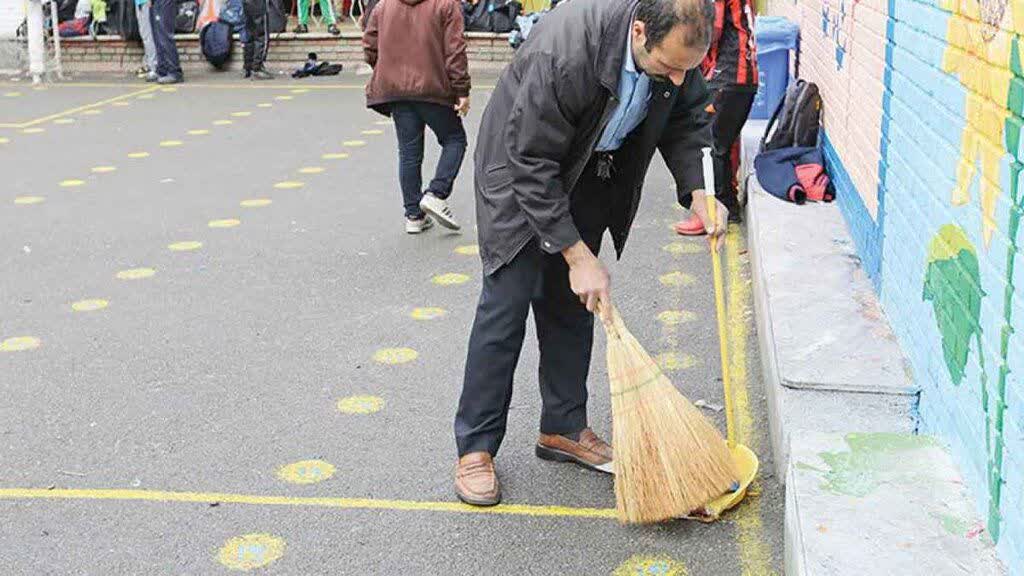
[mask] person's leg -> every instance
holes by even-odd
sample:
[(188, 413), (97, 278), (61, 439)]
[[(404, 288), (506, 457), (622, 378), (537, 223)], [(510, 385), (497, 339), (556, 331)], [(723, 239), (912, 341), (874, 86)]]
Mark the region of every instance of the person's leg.
[(332, 0), (319, 0), (322, 19), (328, 26), (336, 24), (336, 16), (335, 14)]
[(156, 46), (155, 45), (150, 20), (150, 16), (152, 0), (150, 0), (142, 4), (136, 6), (136, 13), (140, 34), (144, 49), (144, 64), (148, 69), (150, 74), (156, 74), (158, 66)]
[(463, 387), (454, 427), (459, 457), (475, 452), (486, 452), (492, 456), (496, 454), (505, 434), (509, 403), (512, 396), (513, 378), (525, 335), (526, 323), (531, 297), (536, 288), (542, 265), (542, 253), (535, 241), (530, 243), (510, 262), (489, 276), (485, 276), (469, 342)]
[(253, 34), (254, 54), (253, 52), (252, 71), (263, 71), (269, 47), (269, 0), (260, 0), (252, 3), (257, 10), (253, 20), (255, 29)]
[(423, 195), (422, 184), (422, 166), (424, 151), (424, 123), (416, 108), (415, 104), (407, 102), (399, 102), (392, 105), (392, 114), (398, 142), (399, 164), (399, 181), (403, 197), (406, 219), (419, 220), (425, 216), (419, 205)]
[(434, 133), (442, 149), (435, 172), (435, 176), (428, 186), (426, 191), (442, 199), (446, 199), (450, 196), (454, 183), (462, 164), (467, 147), (467, 138), (462, 121), (453, 107), (430, 103), (418, 103), (418, 107), (425, 122)]
[(246, 34), (243, 46), (243, 65), (246, 77), (248, 77), (252, 71), (255, 52), (255, 47), (254, 43), (256, 28), (254, 17), (258, 11), (256, 4), (262, 4), (262, 0), (245, 0), (243, 6), (243, 12)]
[(738, 219), (740, 214), (736, 183), (737, 164), (734, 168), (733, 154), (738, 159), (739, 137), (749, 114), (756, 93), (752, 91), (723, 88), (715, 96), (715, 115), (712, 128), (714, 143), (714, 150), (716, 185), (716, 195), (729, 211), (731, 219)]
[(151, 21), (153, 30), (154, 41), (158, 54), (158, 74), (163, 77), (183, 78), (183, 73), (181, 67), (174, 37), (174, 23), (177, 12), (177, 5), (176, 0), (153, 0), (152, 15)]
[(297, 0), (297, 16), (299, 25), (304, 27), (308, 26), (308, 21), (311, 10), (311, 0)]

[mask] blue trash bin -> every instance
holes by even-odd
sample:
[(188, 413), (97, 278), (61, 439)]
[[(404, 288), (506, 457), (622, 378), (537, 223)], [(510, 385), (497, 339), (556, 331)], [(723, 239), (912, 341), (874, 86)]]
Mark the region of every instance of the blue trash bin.
[(783, 17), (764, 16), (757, 19), (755, 33), (757, 48), (758, 74), (758, 88), (749, 117), (753, 119), (769, 119), (774, 111), (778, 103), (783, 97), (790, 81), (789, 65), (790, 51), (797, 51), (799, 35), (798, 25)]

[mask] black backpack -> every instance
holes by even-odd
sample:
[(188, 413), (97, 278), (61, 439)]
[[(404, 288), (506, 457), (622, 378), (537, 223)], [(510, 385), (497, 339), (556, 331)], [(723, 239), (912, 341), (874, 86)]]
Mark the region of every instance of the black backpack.
[(195, 31), (196, 26), (199, 15), (199, 6), (197, 0), (178, 0), (177, 5), (177, 14), (175, 20), (175, 33), (182, 34), (189, 34)]
[(107, 31), (112, 34), (119, 35), (122, 39), (132, 41), (140, 41), (141, 37), (136, 12), (134, 0), (107, 0)]
[(274, 34), (283, 32), (287, 29), (288, 15), (283, 6), (282, 0), (269, 0), (267, 18), (268, 33)]
[(463, 11), (465, 30), (471, 32), (509, 33), (515, 28), (516, 18), (522, 13), (522, 4), (515, 0), (480, 0), (474, 5), (464, 1), (463, 6)]
[[(818, 87), (812, 82), (798, 80), (786, 90), (786, 94), (775, 110), (762, 139), (762, 151), (793, 147), (817, 147), (822, 105), (822, 101)], [(778, 128), (770, 134), (772, 127), (778, 120)]]
[(231, 56), (233, 46), (232, 31), (232, 25), (216, 19), (204, 25), (200, 32), (200, 44), (202, 53), (205, 59), (216, 68), (220, 69), (227, 63)]

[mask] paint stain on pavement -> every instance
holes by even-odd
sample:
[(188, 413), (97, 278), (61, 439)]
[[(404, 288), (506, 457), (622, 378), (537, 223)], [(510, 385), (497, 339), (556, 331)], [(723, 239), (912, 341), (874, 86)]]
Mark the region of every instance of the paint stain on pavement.
[(233, 120), (221, 119), (220, 120), (216, 120), (212, 122), (213, 125), (218, 126), (224, 126), (233, 124)]
[(472, 245), (465, 245), (456, 247), (454, 250), (455, 253), (461, 255), (479, 255), (479, 246), (474, 244)]
[(338, 410), (345, 414), (370, 414), (375, 413), (383, 409), (385, 403), (384, 399), (376, 396), (364, 395), (343, 398), (338, 401), (337, 406)]
[(158, 144), (162, 147), (178, 147), (183, 145), (183, 141), (179, 140), (166, 140), (162, 141)]
[(366, 142), (362, 140), (349, 140), (343, 142), (343, 146), (350, 147), (362, 147), (366, 145)]
[(667, 326), (674, 326), (694, 321), (697, 315), (693, 312), (685, 310), (667, 310), (658, 314), (657, 319), (663, 324)]
[(72, 310), (78, 312), (88, 312), (100, 310), (108, 307), (109, 303), (107, 300), (101, 299), (85, 299), (72, 303), (71, 306)]
[(685, 286), (689, 286), (695, 283), (695, 278), (691, 275), (678, 271), (677, 271), (662, 275), (659, 278), (660, 283), (665, 286), (676, 287)]
[(322, 159), (327, 160), (332, 160), (345, 159), (349, 158), (349, 154), (345, 153), (336, 152), (334, 153), (326, 153), (321, 156)]
[(448, 312), (442, 308), (436, 307), (417, 307), (410, 313), (410, 317), (417, 320), (433, 320), (445, 316)]
[(151, 268), (135, 268), (133, 269), (128, 269), (120, 271), (116, 274), (116, 278), (123, 280), (135, 280), (149, 278), (155, 275), (156, 270)]
[(677, 241), (666, 245), (661, 249), (671, 254), (681, 255), (682, 254), (703, 254), (709, 252), (709, 247), (706, 245), (694, 242)]
[(90, 172), (99, 174), (102, 173), (108, 173), (116, 171), (116, 166), (97, 166), (92, 168)]
[(611, 576), (687, 576), (688, 573), (684, 565), (668, 556), (659, 556), (637, 555), (628, 559), (613, 572)]
[(211, 133), (211, 131), (207, 129), (195, 129), (187, 131), (189, 132), (186, 133), (193, 136), (206, 135), (207, 135)]
[(85, 183), (83, 180), (75, 179), (67, 179), (69, 180), (64, 180), (59, 183), (59, 186), (63, 188), (73, 187), (77, 187), (81, 186)]
[(240, 220), (236, 219), (219, 219), (217, 220), (213, 220), (208, 223), (208, 228), (215, 228), (219, 229), (224, 228), (231, 228), (240, 225)]
[(274, 105), (271, 103), (260, 103), (256, 105), (259, 108), (270, 108)]
[(99, 115), (103, 113), (103, 110), (96, 108), (92, 108), (94, 109), (88, 109), (81, 112), (82, 115), (86, 115), (90, 116)]
[(934, 438), (891, 433), (850, 433), (845, 438), (849, 451), (820, 453), (820, 457), (830, 468), (824, 475), (823, 488), (838, 494), (859, 497), (866, 496), (882, 485), (896, 483), (909, 485), (929, 477), (929, 460), (925, 451), (939, 445)]
[(290, 90), (291, 94), (301, 94), (308, 93), (310, 89), (304, 88), (299, 88)]
[(279, 559), (284, 555), (285, 543), (282, 539), (269, 534), (259, 533), (253, 533), (229, 539), (218, 552), (218, 561), (224, 566), (232, 570), (247, 571), (265, 567)]
[(304, 183), (300, 181), (282, 181), (274, 184), (274, 188), (279, 189), (295, 189), (303, 187)]
[(272, 200), (268, 199), (247, 199), (240, 202), (240, 207), (253, 208), (264, 207), (272, 204)]
[(653, 359), (663, 371), (668, 372), (693, 368), (698, 363), (697, 359), (693, 355), (669, 351), (659, 354)]
[(63, 125), (72, 124), (76, 122), (76, 120), (72, 118), (59, 118), (53, 121), (53, 123), (57, 125)]
[(0, 344), (0, 352), (13, 352), (30, 350), (37, 348), (41, 345), (41, 341), (37, 338), (29, 336), (19, 336), (5, 339)]
[(40, 196), (23, 196), (14, 198), (14, 204), (19, 205), (32, 205), (41, 203), (45, 201), (45, 198)]
[(277, 471), (277, 476), (284, 482), (303, 485), (314, 484), (331, 478), (335, 472), (335, 467), (329, 463), (321, 460), (304, 460), (280, 467)]
[(275, 100), (282, 101), (286, 101), (291, 100), (295, 97), (288, 95), (281, 95), (275, 97)]
[(445, 273), (433, 277), (431, 281), (435, 284), (443, 286), (456, 285), (462, 284), (468, 282), (470, 278), (468, 275), (457, 273)]
[(150, 153), (146, 152), (132, 152), (128, 154), (128, 158), (137, 159), (146, 158), (150, 156)]
[(298, 170), (299, 173), (304, 174), (318, 174), (324, 172), (326, 168), (315, 166), (306, 166), (308, 167), (303, 167)]
[(22, 130), (21, 129), (21, 133), (26, 134), (36, 134), (45, 132), (45, 129), (36, 127), (31, 127), (33, 128), (26, 128)]
[(10, 139), (5, 137), (0, 137), (0, 144), (6, 144), (10, 143)]
[(233, 112), (232, 111), (231, 116), (236, 117), (248, 117), (252, 115), (252, 111), (239, 111), (237, 112)]
[(172, 251), (192, 251), (200, 249), (203, 245), (202, 242), (196, 241), (180, 241), (182, 242), (177, 242), (167, 245), (168, 249)]
[(363, 135), (380, 135), (384, 134), (384, 131), (379, 129), (367, 129), (369, 130), (364, 130), (360, 133)]
[(374, 353), (373, 358), (378, 363), (390, 365), (396, 365), (410, 362), (418, 358), (418, 352), (410, 348), (383, 348)]

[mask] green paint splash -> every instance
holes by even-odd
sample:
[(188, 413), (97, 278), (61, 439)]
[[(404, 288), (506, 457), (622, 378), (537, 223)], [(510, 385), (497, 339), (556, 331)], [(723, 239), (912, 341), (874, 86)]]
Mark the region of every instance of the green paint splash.
[(881, 485), (895, 481), (913, 482), (928, 474), (927, 466), (919, 466), (919, 460), (913, 458), (913, 452), (938, 445), (935, 439), (931, 437), (889, 433), (856, 433), (845, 436), (849, 451), (819, 453), (820, 458), (830, 467), (825, 474), (823, 488), (835, 493), (862, 498), (872, 493)]

